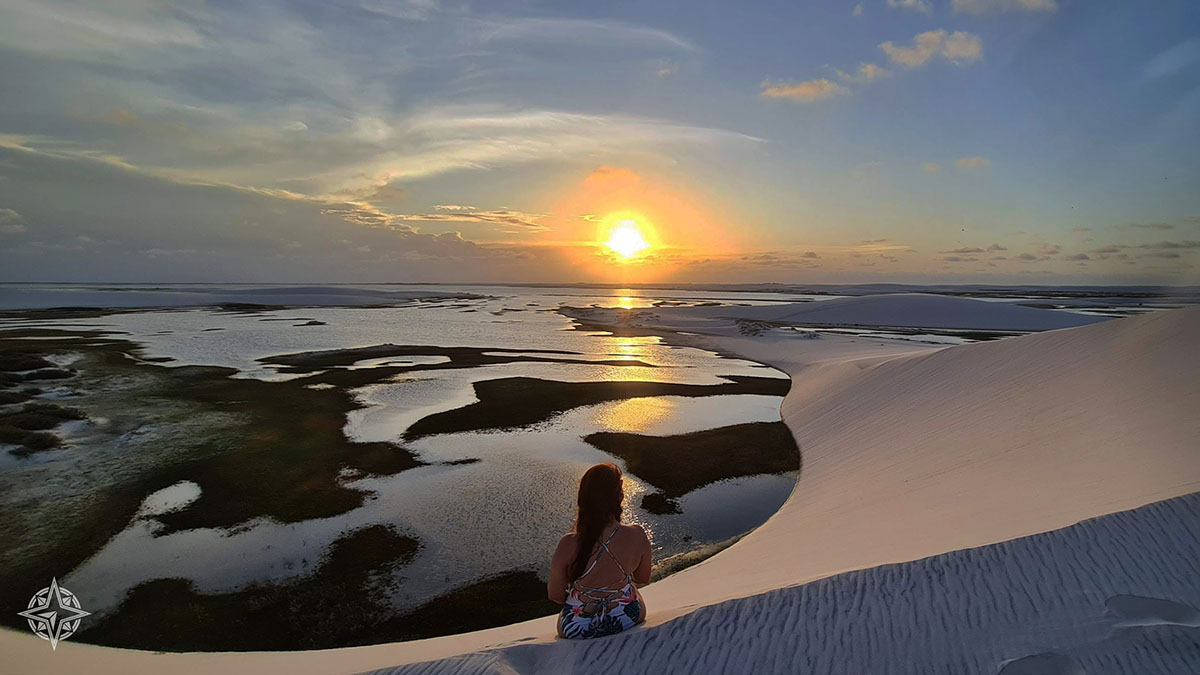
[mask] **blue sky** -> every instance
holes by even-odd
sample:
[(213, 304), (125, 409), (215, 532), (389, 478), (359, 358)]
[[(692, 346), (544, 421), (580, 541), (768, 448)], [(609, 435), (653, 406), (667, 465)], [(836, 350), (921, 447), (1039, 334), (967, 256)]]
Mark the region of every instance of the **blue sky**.
[[(122, 0), (82, 3), (0, 0), (0, 279), (11, 281), (527, 281), (1197, 283), (1200, 277), (1200, 9), (1195, 2), (1075, 2), (1068, 0), (893, 0), (797, 3), (468, 3), (421, 0), (223, 3)], [(638, 219), (655, 245), (636, 260), (620, 260), (601, 245), (604, 227), (619, 213)]]

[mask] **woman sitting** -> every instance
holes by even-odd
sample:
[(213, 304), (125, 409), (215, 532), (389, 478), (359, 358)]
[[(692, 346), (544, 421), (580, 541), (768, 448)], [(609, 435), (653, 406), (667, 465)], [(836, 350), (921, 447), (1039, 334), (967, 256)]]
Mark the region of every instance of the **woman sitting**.
[(646, 610), (636, 586), (649, 583), (652, 557), (649, 539), (641, 525), (621, 525), (623, 495), (621, 471), (615, 464), (607, 463), (591, 467), (581, 478), (578, 495), (578, 508), (574, 531), (562, 537), (552, 558), (547, 596), (554, 602), (565, 603), (558, 620), (558, 635), (570, 639), (592, 638), (618, 633), (644, 621)]

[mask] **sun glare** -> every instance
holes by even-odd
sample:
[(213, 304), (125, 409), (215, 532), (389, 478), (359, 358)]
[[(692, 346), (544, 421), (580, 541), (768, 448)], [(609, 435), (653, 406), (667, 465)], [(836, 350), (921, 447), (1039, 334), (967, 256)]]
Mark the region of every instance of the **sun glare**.
[(620, 220), (611, 232), (608, 240), (604, 242), (607, 247), (624, 259), (631, 258), (650, 247), (635, 220)]

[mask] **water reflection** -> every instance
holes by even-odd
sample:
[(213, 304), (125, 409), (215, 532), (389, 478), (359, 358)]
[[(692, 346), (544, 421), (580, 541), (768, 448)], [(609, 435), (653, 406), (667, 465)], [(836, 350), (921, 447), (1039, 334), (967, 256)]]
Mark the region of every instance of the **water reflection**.
[(660, 423), (676, 411), (678, 406), (671, 397), (646, 397), (622, 401), (597, 413), (595, 420), (597, 426), (614, 431), (633, 432), (642, 432)]

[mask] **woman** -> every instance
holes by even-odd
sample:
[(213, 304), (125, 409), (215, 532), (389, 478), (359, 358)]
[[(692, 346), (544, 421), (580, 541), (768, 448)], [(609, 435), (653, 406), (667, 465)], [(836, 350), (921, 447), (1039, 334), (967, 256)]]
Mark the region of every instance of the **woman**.
[(621, 471), (615, 464), (606, 463), (591, 467), (581, 478), (578, 495), (578, 508), (574, 531), (562, 537), (552, 558), (547, 594), (552, 601), (565, 604), (558, 621), (558, 636), (572, 639), (597, 637), (618, 633), (644, 621), (645, 607), (635, 585), (649, 583), (652, 559), (649, 539), (641, 526), (621, 524), (623, 494)]

